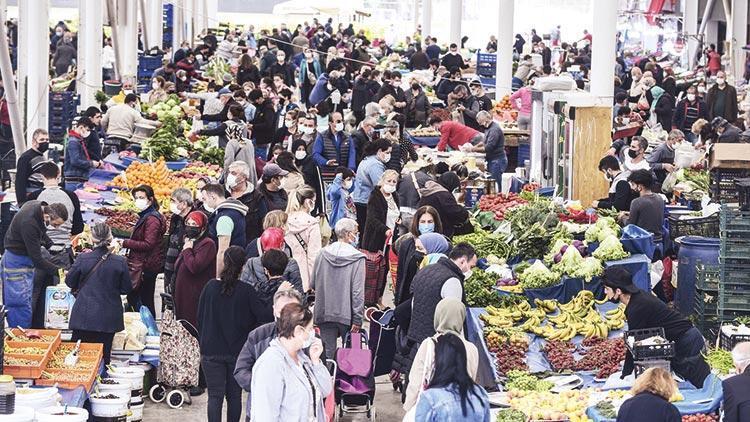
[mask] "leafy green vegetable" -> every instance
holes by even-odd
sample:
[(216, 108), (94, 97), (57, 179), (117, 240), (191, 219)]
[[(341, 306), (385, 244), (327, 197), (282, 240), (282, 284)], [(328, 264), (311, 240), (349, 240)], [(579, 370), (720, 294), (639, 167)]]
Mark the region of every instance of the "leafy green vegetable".
[(552, 270), (560, 274), (572, 274), (576, 271), (583, 261), (583, 258), (575, 247), (568, 247), (562, 257), (560, 261), (552, 266)]
[(186, 156), (186, 148), (190, 146), (189, 142), (180, 135), (179, 122), (177, 118), (172, 116), (166, 116), (163, 121), (163, 125), (154, 132), (151, 137), (141, 143), (141, 148), (140, 157), (153, 161), (163, 157), (165, 161), (174, 161)]
[(593, 254), (594, 257), (602, 261), (608, 261), (624, 259), (630, 255), (626, 252), (625, 252), (620, 241), (616, 236), (610, 235), (603, 240)]
[(464, 283), (464, 290), (466, 294), (466, 302), (471, 307), (500, 306), (501, 303), (497, 293), (494, 289), (497, 279), (497, 275), (475, 268), (470, 276)]
[(585, 237), (586, 242), (601, 242), (607, 237), (611, 235), (616, 237), (619, 236), (620, 228), (614, 218), (608, 217), (600, 217), (594, 225), (591, 226), (586, 230)]
[(559, 276), (547, 268), (542, 261), (537, 260), (529, 267), (519, 274), (517, 276), (520, 285), (525, 289), (536, 289), (549, 287), (559, 283)]
[(490, 233), (481, 229), (476, 229), (474, 233), (465, 235), (453, 236), (454, 243), (458, 243), (465, 242), (471, 244), (476, 250), (479, 257), (486, 257), (492, 255), (506, 259), (512, 254), (513, 250), (512, 245), (508, 243), (505, 236)]
[(599, 276), (603, 273), (604, 269), (601, 261), (594, 257), (585, 257), (579, 265), (570, 275), (571, 277), (582, 278), (587, 282), (591, 281), (593, 277)]

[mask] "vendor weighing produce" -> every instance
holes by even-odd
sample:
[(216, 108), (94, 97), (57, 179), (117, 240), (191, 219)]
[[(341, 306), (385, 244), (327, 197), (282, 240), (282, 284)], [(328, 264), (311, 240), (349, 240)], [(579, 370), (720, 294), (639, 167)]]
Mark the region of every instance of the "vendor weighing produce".
[[(611, 267), (605, 270), (604, 279), (605, 293), (610, 302), (626, 304), (625, 313), (629, 330), (634, 330), (660, 327), (664, 329), (666, 340), (675, 343), (675, 357), (671, 358), (671, 368), (679, 375), (697, 388), (701, 388), (705, 379), (711, 371), (703, 356), (705, 349), (705, 341), (698, 329), (693, 326), (689, 321), (649, 292), (643, 291), (633, 284), (631, 274), (625, 269), (618, 267)], [(622, 372), (623, 376), (631, 374), (634, 368), (633, 355), (628, 350)]]

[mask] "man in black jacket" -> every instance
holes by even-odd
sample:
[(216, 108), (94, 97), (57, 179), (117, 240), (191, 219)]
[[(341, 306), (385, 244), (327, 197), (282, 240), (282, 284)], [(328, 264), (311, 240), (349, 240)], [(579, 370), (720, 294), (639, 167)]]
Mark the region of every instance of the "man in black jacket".
[(592, 207), (596, 208), (605, 209), (615, 208), (618, 211), (628, 211), (630, 208), (630, 204), (636, 196), (631, 189), (627, 179), (630, 174), (630, 171), (622, 171), (618, 159), (609, 155), (602, 158), (599, 163), (599, 171), (603, 172), (610, 185), (608, 197), (606, 198), (593, 201)]
[(464, 61), (464, 60), (458, 51), (458, 47), (455, 43), (451, 43), (449, 47), (449, 52), (445, 55), (443, 57), (440, 64), (448, 69), (455, 67), (466, 69), (469, 67)]
[(479, 125), (476, 118), (477, 114), (482, 111), (492, 111), (492, 101), (486, 94), (483, 89), (481, 82), (478, 80), (474, 80), (469, 85), (471, 96), (468, 98), (466, 107), (463, 109), (463, 113), (466, 126), (468, 126), (478, 131), (484, 131), (485, 128)]
[[(238, 357), (234, 371), (234, 377), (239, 386), (249, 393), (251, 393), (252, 376), (252, 370), (255, 363), (258, 359), (269, 346), (271, 340), (277, 337), (277, 329), (275, 321), (260, 326), (250, 332), (246, 341)], [(303, 304), (303, 299), (301, 294), (289, 286), (282, 284), (279, 289), (274, 295), (273, 300), (273, 315), (277, 321), (280, 317), (281, 311), (287, 304)], [(249, 396), (246, 402), (246, 409), (247, 421), (250, 420), (249, 416), (251, 413), (251, 401)], [(325, 356), (325, 352), (321, 355)]]
[(264, 98), (261, 90), (256, 88), (249, 93), (248, 100), (256, 106), (256, 112), (252, 121), (248, 126), (248, 130), (251, 130), (255, 144), (256, 155), (265, 160), (268, 152), (268, 146), (273, 139), (276, 127), (276, 114), (274, 109), (272, 100)]
[(724, 422), (737, 422), (750, 420), (750, 342), (743, 342), (737, 344), (732, 351), (733, 362), (738, 374), (726, 379), (722, 382), (723, 392), (723, 410), (724, 414), (723, 419)]
[(36, 129), (33, 134), (31, 147), (18, 157), (16, 168), (16, 179), (14, 184), (17, 203), (21, 205), (28, 200), (28, 195), (33, 192), (39, 190), (43, 187), (43, 178), (39, 171), (41, 164), (49, 160), (44, 156), (49, 146), (49, 136), (47, 131), (43, 129)]
[(356, 151), (356, 168), (358, 168), (359, 164), (364, 158), (364, 151), (367, 145), (373, 140), (372, 137), (375, 131), (375, 127), (377, 123), (376, 119), (372, 117), (366, 117), (361, 123), (359, 128), (350, 134)]
[(230, 106), (239, 104), (233, 97), (233, 93), (229, 90), (219, 94), (219, 99), (224, 105), (220, 113), (216, 114), (208, 115), (202, 115), (201, 118), (203, 121), (214, 122), (223, 122), (229, 120), (227, 116)]
[(59, 267), (45, 257), (42, 251), (43, 247), (50, 247), (51, 241), (46, 233), (48, 225), (59, 228), (68, 218), (68, 212), (64, 204), (56, 203), (48, 205), (42, 201), (30, 200), (25, 203), (14, 217), (5, 235), (4, 244), (5, 250), (0, 267), (0, 279), (3, 284), (3, 300), (8, 311), (8, 323), (12, 326), (30, 327), (32, 322), (32, 296), (35, 270), (41, 270), (50, 273), (56, 273)]
[(390, 75), (390, 79), (386, 80), (376, 95), (375, 101), (379, 101), (387, 95), (391, 95), (395, 99), (394, 110), (396, 113), (404, 114), (404, 109), (406, 105), (406, 97), (401, 85), (401, 74), (394, 70)]

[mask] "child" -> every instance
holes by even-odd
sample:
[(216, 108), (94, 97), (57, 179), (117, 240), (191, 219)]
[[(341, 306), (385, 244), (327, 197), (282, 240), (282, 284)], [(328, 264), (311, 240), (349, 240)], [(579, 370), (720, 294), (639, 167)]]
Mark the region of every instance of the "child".
[(353, 184), (354, 174), (352, 170), (346, 167), (338, 167), (336, 171), (336, 176), (328, 188), (326, 194), (327, 199), (332, 203), (332, 209), (329, 218), (329, 223), (332, 230), (335, 226), (336, 222), (343, 218), (347, 218), (356, 219), (356, 209), (351, 194), (353, 190)]
[(284, 275), (286, 269), (289, 261), (288, 256), (283, 251), (276, 249), (272, 249), (262, 253), (261, 262), (268, 280), (264, 285), (256, 286), (257, 291), (262, 303), (270, 308), (273, 306), (273, 296), (278, 289), (292, 289), (292, 286)]

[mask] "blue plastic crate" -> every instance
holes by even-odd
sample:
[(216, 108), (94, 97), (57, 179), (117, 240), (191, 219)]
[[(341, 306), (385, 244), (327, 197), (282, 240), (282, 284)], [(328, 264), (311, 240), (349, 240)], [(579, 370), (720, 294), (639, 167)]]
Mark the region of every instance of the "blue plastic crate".
[(529, 144), (519, 144), (518, 147), (518, 157), (517, 162), (519, 167), (523, 166), (525, 160), (530, 160), (530, 148)]
[(145, 55), (141, 54), (139, 57), (138, 69), (152, 69), (154, 70), (162, 66), (163, 55)]

